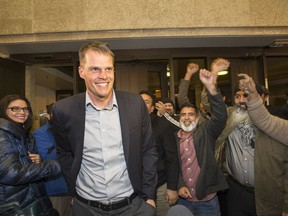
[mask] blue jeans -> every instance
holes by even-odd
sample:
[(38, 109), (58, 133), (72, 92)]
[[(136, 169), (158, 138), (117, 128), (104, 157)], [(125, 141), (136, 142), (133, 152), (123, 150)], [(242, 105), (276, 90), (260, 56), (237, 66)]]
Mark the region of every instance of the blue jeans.
[(217, 194), (215, 197), (208, 201), (201, 201), (195, 202), (180, 198), (178, 200), (178, 204), (186, 206), (194, 215), (195, 216), (221, 216), (219, 204)]

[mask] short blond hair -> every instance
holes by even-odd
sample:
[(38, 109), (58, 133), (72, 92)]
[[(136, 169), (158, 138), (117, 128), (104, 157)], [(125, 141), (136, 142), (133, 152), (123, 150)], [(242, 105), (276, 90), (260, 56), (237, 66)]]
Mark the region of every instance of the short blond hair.
[(108, 55), (112, 57), (113, 61), (113, 65), (114, 63), (114, 54), (110, 48), (109, 48), (108, 44), (103, 42), (97, 41), (92, 41), (94, 42), (90, 42), (82, 46), (79, 50), (78, 55), (79, 53), (79, 57), (80, 65), (85, 62), (85, 56), (88, 50), (91, 50), (99, 53), (100, 54)]

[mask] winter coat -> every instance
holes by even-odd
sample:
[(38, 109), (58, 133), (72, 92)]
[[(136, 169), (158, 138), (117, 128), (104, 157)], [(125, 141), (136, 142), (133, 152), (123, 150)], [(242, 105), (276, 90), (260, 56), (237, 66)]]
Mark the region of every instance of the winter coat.
[[(20, 208), (23, 209), (34, 201), (41, 198), (47, 197), (47, 195), (42, 180), (47, 177), (58, 175), (61, 171), (58, 162), (54, 160), (44, 161), (39, 164), (34, 164), (30, 159), (28, 153), (28, 147), (31, 146), (31, 138), (27, 137), (22, 128), (18, 125), (5, 119), (0, 118), (0, 123), (0, 205), (15, 201), (19, 203)], [(41, 203), (44, 212), (48, 212), (52, 207), (50, 200), (46, 198)], [(7, 215), (14, 215), (12, 212), (4, 214)], [(48, 213), (42, 215), (50, 215)]]

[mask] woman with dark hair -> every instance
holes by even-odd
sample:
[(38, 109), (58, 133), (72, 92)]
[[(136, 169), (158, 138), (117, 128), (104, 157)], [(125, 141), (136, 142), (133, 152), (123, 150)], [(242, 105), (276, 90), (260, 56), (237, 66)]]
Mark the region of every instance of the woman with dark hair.
[(31, 158), (31, 153), (34, 149), (33, 141), (30, 134), (30, 130), (32, 126), (33, 116), (30, 102), (24, 97), (17, 95), (6, 95), (0, 102), (0, 215), (30, 215), (28, 216), (39, 215), (48, 216), (57, 215), (46, 193), (42, 180), (47, 177), (55, 176), (60, 173), (60, 167), (57, 161), (53, 160), (47, 160), (37, 164), (33, 156)]

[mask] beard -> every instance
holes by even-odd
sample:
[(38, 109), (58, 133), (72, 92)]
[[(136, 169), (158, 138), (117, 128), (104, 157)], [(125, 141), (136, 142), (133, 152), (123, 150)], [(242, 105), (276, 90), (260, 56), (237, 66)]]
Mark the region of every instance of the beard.
[(233, 112), (234, 116), (233, 115), (234, 121), (235, 122), (239, 123), (244, 121), (250, 118), (249, 117), (247, 110), (241, 109), (239, 108)]
[(179, 122), (180, 124), (181, 129), (185, 132), (189, 132), (194, 131), (198, 124), (198, 118), (197, 120), (190, 122), (190, 124), (186, 126), (184, 122), (185, 121), (181, 121)]
[(241, 102), (237, 104), (238, 110), (241, 111), (246, 111), (247, 109), (247, 103), (245, 102)]

